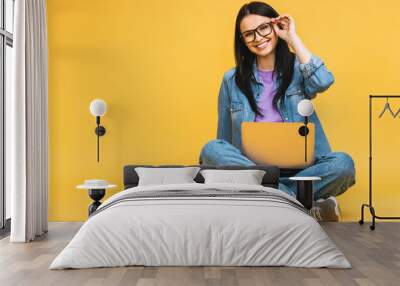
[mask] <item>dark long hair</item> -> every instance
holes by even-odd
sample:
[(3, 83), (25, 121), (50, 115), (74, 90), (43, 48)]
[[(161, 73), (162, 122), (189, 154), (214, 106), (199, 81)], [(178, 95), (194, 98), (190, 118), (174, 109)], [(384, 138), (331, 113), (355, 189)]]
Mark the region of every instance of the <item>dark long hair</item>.
[[(250, 3), (243, 5), (239, 11), (236, 20), (234, 45), (236, 66), (235, 81), (240, 90), (244, 93), (248, 100), (252, 109), (256, 114), (260, 114), (251, 88), (251, 83), (256, 81), (253, 71), (253, 64), (256, 59), (256, 55), (251, 52), (241, 38), (240, 25), (241, 22), (244, 17), (250, 14), (254, 14), (271, 18), (279, 17), (279, 14), (269, 5), (262, 2), (250, 2)], [(294, 53), (290, 52), (288, 45), (283, 39), (279, 38), (275, 51), (275, 61), (273, 74), (277, 73), (277, 78), (282, 80), (281, 81), (276, 94), (274, 97), (273, 102), (274, 107), (277, 108), (277, 102), (279, 98), (283, 98), (286, 90), (292, 80), (295, 55)]]

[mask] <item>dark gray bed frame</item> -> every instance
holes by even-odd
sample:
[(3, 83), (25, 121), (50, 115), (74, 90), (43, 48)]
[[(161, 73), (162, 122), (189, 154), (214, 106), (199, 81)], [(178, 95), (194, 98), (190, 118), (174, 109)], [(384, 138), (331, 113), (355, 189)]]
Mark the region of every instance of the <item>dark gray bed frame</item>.
[[(194, 166), (199, 167), (202, 169), (213, 169), (236, 170), (243, 170), (254, 169), (267, 171), (262, 180), (262, 185), (267, 187), (278, 188), (280, 170), (277, 166), (267, 165), (245, 166), (221, 166), (219, 167), (203, 165), (161, 165), (157, 166), (153, 165), (126, 165), (123, 171), (124, 189), (130, 188), (134, 187), (138, 185), (139, 177), (134, 169), (137, 167), (161, 167), (165, 168), (170, 167), (190, 167)], [(204, 183), (204, 179), (200, 173), (193, 179), (198, 183)]]

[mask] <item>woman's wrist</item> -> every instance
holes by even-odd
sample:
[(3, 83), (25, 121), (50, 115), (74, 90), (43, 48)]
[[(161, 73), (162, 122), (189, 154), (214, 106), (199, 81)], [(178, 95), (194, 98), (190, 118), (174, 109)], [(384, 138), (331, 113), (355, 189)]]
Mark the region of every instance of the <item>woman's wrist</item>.
[(293, 50), (299, 59), (300, 63), (303, 64), (307, 63), (310, 60), (311, 56), (311, 52), (306, 48), (304, 44), (300, 38), (297, 34), (292, 34), (294, 35), (289, 36), (287, 42), (288, 44)]

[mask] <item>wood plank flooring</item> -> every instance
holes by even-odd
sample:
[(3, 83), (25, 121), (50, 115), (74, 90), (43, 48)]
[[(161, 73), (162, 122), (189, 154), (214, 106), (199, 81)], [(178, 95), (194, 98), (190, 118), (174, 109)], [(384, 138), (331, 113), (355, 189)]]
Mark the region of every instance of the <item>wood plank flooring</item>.
[(378, 285), (386, 286), (400, 285), (400, 223), (396, 222), (390, 223), (378, 222), (377, 229), (373, 232), (369, 230), (368, 225), (360, 226), (355, 223), (324, 223), (323, 227), (332, 239), (344, 253), (352, 264), (353, 268), (348, 270), (338, 269), (314, 269), (279, 267), (130, 267), (77, 270), (48, 270), (48, 266), (58, 253), (63, 249), (80, 227), (82, 223), (50, 223), (48, 234), (31, 243), (25, 244), (10, 244), (8, 238), (0, 240), (0, 285), (5, 286), (30, 285), (28, 286), (43, 285), (62, 286), (91, 285), (182, 286), (180, 285), (207, 286), (225, 285), (230, 286), (297, 285), (359, 285), (363, 286)]

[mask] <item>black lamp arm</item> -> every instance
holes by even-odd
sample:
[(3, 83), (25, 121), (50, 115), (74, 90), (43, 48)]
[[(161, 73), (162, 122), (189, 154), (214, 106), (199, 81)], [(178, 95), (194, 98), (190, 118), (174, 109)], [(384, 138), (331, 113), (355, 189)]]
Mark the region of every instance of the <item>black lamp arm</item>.
[(307, 162), (307, 136), (309, 132), (309, 130), (307, 126), (308, 122), (308, 116), (304, 116), (304, 125), (299, 128), (299, 134), (304, 137), (305, 141), (305, 162)]
[(97, 142), (97, 160), (99, 163), (99, 150), (100, 146), (99, 141), (99, 137), (104, 135), (106, 133), (106, 129), (102, 126), (100, 124), (100, 116), (96, 116), (96, 122), (97, 128), (96, 126), (95, 131)]

